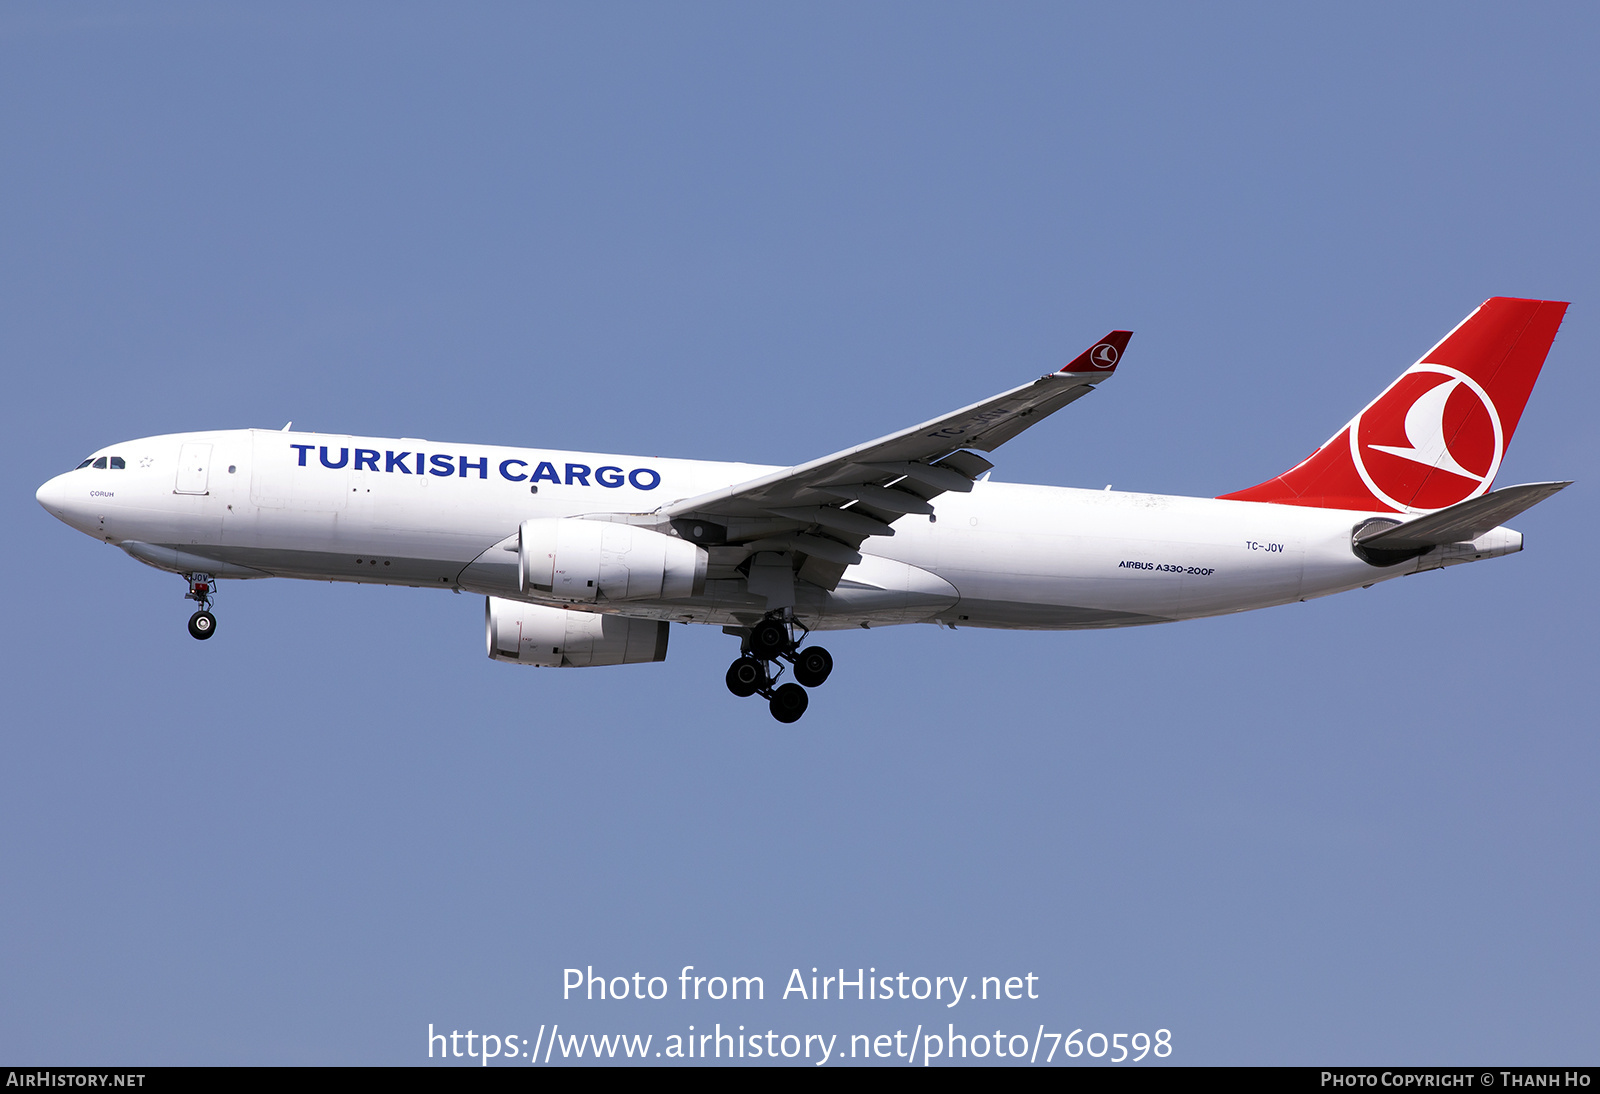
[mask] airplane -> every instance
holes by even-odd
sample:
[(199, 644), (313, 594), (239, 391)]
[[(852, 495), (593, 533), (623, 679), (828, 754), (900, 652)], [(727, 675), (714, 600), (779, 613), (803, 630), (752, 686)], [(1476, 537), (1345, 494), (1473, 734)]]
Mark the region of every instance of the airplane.
[(217, 581), (279, 577), (439, 588), (485, 596), (486, 652), (494, 661), (551, 668), (662, 662), (672, 622), (717, 625), (741, 644), (724, 682), (736, 697), (762, 696), (778, 722), (796, 722), (833, 669), (832, 655), (806, 638), (813, 632), (911, 623), (1031, 630), (1099, 629), (1177, 621), (1303, 601), (1406, 575), (1518, 552), (1524, 539), (1502, 524), (1571, 483), (1557, 480), (1493, 489), (1503, 457), (1568, 306), (1563, 302), (1495, 297), (1482, 304), (1302, 462), (1265, 482), (1212, 499), (992, 482), (987, 454), (1114, 376), (1132, 334), (1114, 330), (1057, 371), (919, 425), (796, 466), (784, 467), (313, 433), (249, 429), (170, 434), (110, 445), (40, 486), (36, 500), (64, 523), (186, 581), (193, 637), (212, 638)]

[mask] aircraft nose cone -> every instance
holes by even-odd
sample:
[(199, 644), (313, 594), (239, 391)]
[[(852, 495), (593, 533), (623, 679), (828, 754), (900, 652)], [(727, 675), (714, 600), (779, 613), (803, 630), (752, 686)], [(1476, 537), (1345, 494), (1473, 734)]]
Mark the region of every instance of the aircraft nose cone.
[(40, 486), (36, 492), (36, 499), (40, 505), (53, 515), (61, 516), (65, 510), (66, 487), (63, 481), (66, 476), (62, 475), (50, 479)]
[(73, 481), (69, 473), (51, 478), (37, 489), (36, 498), (41, 506), (50, 514), (70, 526), (84, 531), (88, 530), (90, 516), (81, 480)]

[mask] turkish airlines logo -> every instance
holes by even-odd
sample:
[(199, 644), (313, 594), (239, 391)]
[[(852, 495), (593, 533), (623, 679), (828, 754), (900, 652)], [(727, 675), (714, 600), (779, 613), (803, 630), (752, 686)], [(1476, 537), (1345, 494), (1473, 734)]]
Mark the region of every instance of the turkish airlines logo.
[(1376, 497), (1398, 511), (1431, 512), (1485, 493), (1497, 474), (1504, 451), (1503, 427), (1496, 409), (1484, 388), (1464, 373), (1442, 365), (1427, 363), (1414, 366), (1351, 423), (1349, 430), (1352, 458), (1363, 481)]
[(1110, 343), (1099, 343), (1089, 353), (1089, 358), (1094, 367), (1102, 369), (1109, 369), (1115, 366), (1119, 356), (1117, 348)]

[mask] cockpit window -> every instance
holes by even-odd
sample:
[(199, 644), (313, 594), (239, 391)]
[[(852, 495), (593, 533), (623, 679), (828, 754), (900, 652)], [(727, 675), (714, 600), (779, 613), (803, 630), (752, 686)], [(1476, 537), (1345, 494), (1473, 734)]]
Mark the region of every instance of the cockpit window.
[(92, 466), (97, 469), (107, 469), (107, 457), (100, 457), (93, 462)]
[(110, 458), (110, 469), (125, 469), (125, 462), (124, 458), (114, 456)]
[(93, 461), (93, 457), (86, 459), (78, 465), (76, 469), (82, 469), (90, 466)]

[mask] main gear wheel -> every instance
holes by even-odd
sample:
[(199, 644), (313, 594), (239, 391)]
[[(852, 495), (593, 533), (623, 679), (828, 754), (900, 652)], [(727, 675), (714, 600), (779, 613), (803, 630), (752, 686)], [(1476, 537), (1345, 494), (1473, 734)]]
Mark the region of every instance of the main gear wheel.
[(769, 686), (770, 678), (766, 664), (754, 657), (744, 656), (734, 662), (727, 671), (725, 679), (729, 691), (736, 696), (743, 698), (752, 696)]
[(818, 646), (812, 646), (801, 650), (794, 658), (794, 675), (797, 682), (809, 688), (816, 688), (826, 681), (833, 668), (833, 659), (825, 648)]

